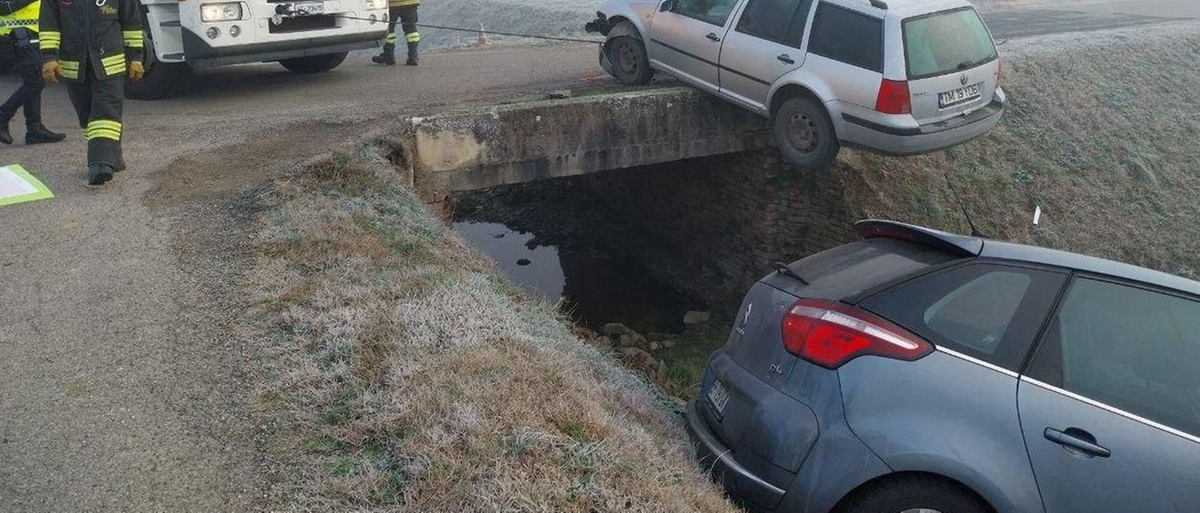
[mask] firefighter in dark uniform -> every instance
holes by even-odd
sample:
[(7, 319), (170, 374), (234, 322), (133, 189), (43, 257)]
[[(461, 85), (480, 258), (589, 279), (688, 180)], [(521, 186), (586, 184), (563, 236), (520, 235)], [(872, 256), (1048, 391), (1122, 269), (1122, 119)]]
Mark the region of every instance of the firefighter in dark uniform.
[(22, 79), (21, 85), (0, 107), (0, 144), (11, 145), (14, 141), (8, 129), (9, 123), (18, 111), (23, 109), (26, 125), (25, 144), (38, 144), (59, 142), (65, 139), (66, 135), (52, 132), (41, 123), (41, 94), (45, 84), (40, 71), (42, 59), (38, 51), (39, 0), (0, 0), (0, 70), (0, 74), (13, 69)]
[(89, 185), (100, 185), (112, 179), (113, 173), (125, 169), (121, 146), (124, 79), (127, 74), (130, 80), (137, 81), (144, 75), (142, 21), (138, 0), (44, 0), (40, 18), (44, 79), (54, 82), (60, 77), (65, 78), (69, 96), (77, 114), (87, 142), (88, 181)]
[(421, 37), (416, 26), (418, 22), (418, 13), (420, 0), (389, 0), (389, 15), (388, 34), (385, 39), (382, 53), (371, 60), (378, 64), (394, 65), (396, 63), (395, 56), (395, 50), (398, 37), (395, 32), (397, 21), (401, 23), (408, 49), (407, 65), (412, 66), (418, 65), (418, 47)]

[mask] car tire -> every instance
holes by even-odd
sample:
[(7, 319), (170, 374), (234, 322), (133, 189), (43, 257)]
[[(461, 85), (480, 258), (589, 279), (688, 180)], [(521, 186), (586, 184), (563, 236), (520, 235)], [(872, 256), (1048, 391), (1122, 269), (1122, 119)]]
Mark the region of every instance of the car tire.
[(812, 96), (796, 96), (784, 102), (776, 112), (774, 118), (774, 131), (777, 145), (785, 158), (795, 167), (806, 170), (822, 170), (828, 168), (833, 162), (840, 150), (840, 145), (827, 110)]
[(348, 52), (342, 52), (338, 53), (285, 59), (278, 61), (282, 66), (290, 71), (300, 74), (311, 74), (327, 72), (332, 70), (339, 66), (348, 56)]
[(608, 55), (612, 68), (612, 73), (622, 84), (630, 86), (640, 86), (648, 84), (653, 76), (653, 71), (650, 67), (646, 47), (642, 41), (632, 36), (618, 36), (610, 39), (606, 44)]
[(990, 510), (977, 496), (961, 486), (946, 480), (930, 476), (910, 475), (885, 478), (850, 497), (842, 507), (838, 509), (839, 513), (906, 513), (914, 511), (930, 511), (942, 513), (986, 513)]

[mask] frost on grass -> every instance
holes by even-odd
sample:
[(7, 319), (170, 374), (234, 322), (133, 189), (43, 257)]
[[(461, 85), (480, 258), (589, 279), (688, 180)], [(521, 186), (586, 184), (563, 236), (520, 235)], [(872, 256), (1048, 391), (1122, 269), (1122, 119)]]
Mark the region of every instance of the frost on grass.
[(387, 163), (363, 153), (339, 156), (275, 183), (260, 228), (253, 290), (260, 305), (254, 323), (270, 327), (257, 337), (272, 353), (273, 378), (264, 386), (262, 407), (274, 422), (267, 438), (277, 483), (271, 495), (273, 509), (285, 511), (734, 511), (694, 464), (676, 413), (652, 386), (572, 334), (552, 307), (525, 298), (422, 207), (409, 191), (397, 184)]
[[(966, 233), (970, 231), (946, 184), (947, 177), (954, 182), (979, 229), (992, 237), (1100, 256), (1193, 278), (1200, 276), (1200, 237), (1193, 220), (1200, 218), (1200, 149), (1196, 135), (1200, 130), (1200, 24), (1156, 25), (1152, 32), (1142, 28), (1014, 40), (999, 48), (1004, 59), (1004, 87), (1009, 97), (1004, 119), (988, 136), (944, 152), (902, 160), (844, 150), (835, 177), (863, 217), (883, 217)], [(1033, 226), (1033, 211), (1041, 206), (1041, 224)]]

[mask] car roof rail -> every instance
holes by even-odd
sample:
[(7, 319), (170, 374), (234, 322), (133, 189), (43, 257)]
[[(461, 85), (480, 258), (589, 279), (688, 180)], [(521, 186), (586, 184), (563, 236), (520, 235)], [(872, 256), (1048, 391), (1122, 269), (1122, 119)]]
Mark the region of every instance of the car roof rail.
[(869, 0), (870, 4), (875, 7), (880, 9), (887, 10), (889, 7), (887, 3), (882, 0)]
[(982, 238), (955, 234), (918, 226), (886, 220), (864, 220), (856, 223), (855, 227), (861, 239), (887, 238), (907, 241), (953, 253), (966, 257), (980, 256), (984, 243)]

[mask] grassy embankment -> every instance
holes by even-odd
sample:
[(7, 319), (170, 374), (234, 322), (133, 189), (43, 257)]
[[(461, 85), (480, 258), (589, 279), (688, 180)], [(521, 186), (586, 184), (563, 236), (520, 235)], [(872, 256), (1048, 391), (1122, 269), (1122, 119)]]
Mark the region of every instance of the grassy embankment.
[(267, 326), (258, 336), (272, 353), (273, 378), (264, 386), (262, 408), (274, 427), (265, 437), (277, 482), (271, 495), (272, 509), (291, 511), (588, 511), (734, 511), (694, 464), (672, 403), (644, 380), (582, 340), (553, 308), (525, 297), (436, 218), (401, 184), (387, 160), (366, 146), (277, 181), (266, 196), (253, 283), (261, 308), (252, 323)]
[[(1118, 260), (1194, 278), (1200, 275), (1200, 132), (1200, 40), (1196, 23), (1013, 41), (1000, 48), (1005, 59), (1004, 87), (1010, 99), (1003, 123), (987, 137), (945, 152), (909, 159), (888, 158), (857, 152), (845, 152), (837, 170), (848, 203), (861, 209), (862, 216), (887, 218), (969, 233), (957, 204), (947, 191), (945, 173), (953, 181), (980, 229), (994, 238), (1046, 246)], [(1041, 223), (1035, 227), (1031, 220), (1036, 206), (1043, 208)]]

